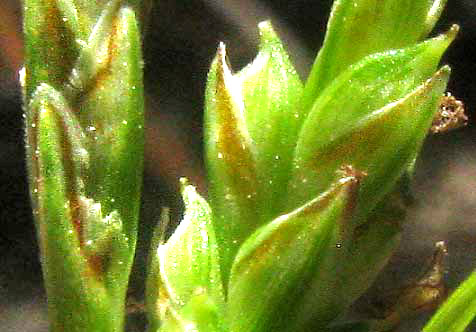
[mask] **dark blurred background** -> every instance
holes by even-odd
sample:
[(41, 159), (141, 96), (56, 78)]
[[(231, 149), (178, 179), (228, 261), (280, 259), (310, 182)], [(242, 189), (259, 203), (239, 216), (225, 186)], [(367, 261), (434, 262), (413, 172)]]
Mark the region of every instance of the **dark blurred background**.
[[(257, 22), (270, 18), (286, 45), (302, 77), (306, 77), (314, 57), (321, 44), (332, 1), (303, 0), (289, 1), (254, 0), (224, 0), (183, 1), (156, 0), (149, 14), (144, 43), (147, 119), (143, 205), (136, 266), (131, 281), (131, 297), (140, 301), (143, 290), (143, 271), (149, 237), (163, 206), (171, 207), (175, 221), (179, 221), (182, 205), (177, 193), (179, 177), (186, 176), (206, 195), (202, 153), (202, 122), (203, 94), (208, 68), (220, 40), (226, 42), (232, 66), (237, 70), (252, 60), (257, 50)], [(415, 276), (431, 254), (435, 241), (446, 240), (449, 248), (447, 282), (451, 289), (464, 279), (476, 266), (476, 134), (474, 125), (476, 58), (476, 0), (451, 0), (434, 32), (445, 31), (453, 23), (461, 24), (461, 32), (442, 60), (454, 69), (448, 90), (465, 102), (470, 121), (467, 127), (451, 133), (428, 138), (417, 166), (414, 188), (417, 202), (410, 211), (401, 246), (371, 292), (355, 306), (356, 312), (362, 309), (375, 293), (387, 290)], [(34, 227), (29, 202), (24, 159), (23, 124), (18, 74), (23, 59), (21, 23), (21, 6), (19, 0), (1, 0), (0, 5), (0, 324), (1, 331), (47, 331), (46, 306)], [(402, 326), (401, 331), (418, 331), (427, 316), (423, 316)]]

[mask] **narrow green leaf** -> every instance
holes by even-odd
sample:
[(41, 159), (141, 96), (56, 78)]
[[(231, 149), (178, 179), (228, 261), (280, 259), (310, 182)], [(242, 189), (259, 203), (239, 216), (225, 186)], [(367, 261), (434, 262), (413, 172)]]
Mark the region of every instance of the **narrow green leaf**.
[(242, 245), (233, 265), (228, 293), (227, 308), (227, 318), (230, 331), (264, 331), (283, 330), (293, 324), (293, 312), (307, 290), (307, 284), (319, 267), (328, 250), (339, 250), (334, 246), (329, 249), (338, 224), (345, 224), (355, 205), (355, 199), (359, 181), (354, 175), (348, 175), (339, 180), (330, 190), (291, 213), (281, 216), (259, 229)]
[(368, 55), (387, 50), (403, 48), (411, 45), (422, 39), (431, 31), (447, 0), (426, 0), (422, 1), (406, 0), (391, 0), (387, 1), (375, 0), (335, 0), (331, 13), (323, 46), (319, 52), (307, 81), (304, 94), (303, 106), (305, 110), (313, 106), (314, 101), (331, 82), (345, 69)]
[(473, 272), (464, 283), (463, 283), (451, 294), (449, 298), (440, 308), (423, 329), (423, 332), (462, 332), (467, 331), (467, 327), (476, 316), (476, 272)]

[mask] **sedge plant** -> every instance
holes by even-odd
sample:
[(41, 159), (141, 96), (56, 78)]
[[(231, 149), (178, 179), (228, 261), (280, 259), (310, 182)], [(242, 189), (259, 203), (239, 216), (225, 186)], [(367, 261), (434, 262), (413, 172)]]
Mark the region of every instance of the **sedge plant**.
[[(298, 77), (285, 48), (269, 21), (261, 23), (259, 53), (251, 64), (234, 74), (228, 66), (225, 44), (220, 44), (208, 76), (205, 103), (205, 147), (209, 186), (209, 201), (201, 197), (185, 178), (181, 180), (185, 211), (182, 221), (169, 239), (164, 240), (166, 214), (152, 239), (146, 285), (146, 306), (150, 331), (251, 332), (282, 331), (389, 331), (405, 318), (441, 300), (441, 258), (446, 248), (440, 243), (428, 273), (400, 294), (384, 317), (351, 323), (336, 320), (367, 290), (398, 245), (414, 163), (427, 134), (460, 126), (466, 119), (461, 102), (444, 93), (451, 68), (438, 66), (442, 55), (455, 38), (459, 27), (451, 26), (446, 33), (427, 39), (443, 8), (444, 0), (335, 0), (324, 41), (305, 83)], [(142, 4), (140, 0), (24, 0), (25, 66), (22, 79), (26, 114), (27, 159), (31, 193), (43, 267), (51, 331), (119, 331), (123, 330), (125, 295), (137, 237), (144, 140), (141, 43), (139, 17)], [(474, 275), (457, 290), (426, 326), (424, 332), (463, 331), (474, 316), (475, 286)]]

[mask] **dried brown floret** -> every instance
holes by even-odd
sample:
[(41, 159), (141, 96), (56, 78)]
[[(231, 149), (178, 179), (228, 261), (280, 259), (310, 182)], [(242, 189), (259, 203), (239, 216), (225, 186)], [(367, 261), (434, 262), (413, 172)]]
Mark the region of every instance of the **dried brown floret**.
[(440, 133), (445, 132), (465, 126), (467, 124), (468, 118), (464, 111), (464, 105), (462, 101), (458, 100), (448, 92), (441, 98), (439, 107), (439, 111), (433, 120), (432, 125), (430, 131), (433, 133)]

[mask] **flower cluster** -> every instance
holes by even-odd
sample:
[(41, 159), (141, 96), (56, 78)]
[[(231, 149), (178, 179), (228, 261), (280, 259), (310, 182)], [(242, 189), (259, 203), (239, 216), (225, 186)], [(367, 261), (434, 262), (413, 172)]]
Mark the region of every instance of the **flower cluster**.
[(301, 82), (282, 43), (269, 22), (261, 22), (259, 53), (251, 64), (235, 74), (227, 65), (225, 44), (220, 44), (209, 74), (205, 104), (205, 145), (209, 184), (209, 205), (189, 186), (183, 186), (186, 211), (184, 219), (169, 241), (158, 246), (156, 268), (149, 276), (158, 283), (159, 299), (150, 302), (151, 319), (162, 322), (161, 331), (293, 331), (324, 330), (368, 288), (398, 243), (412, 167), (424, 140), (437, 116), (450, 72), (448, 65), (437, 69), (441, 56), (457, 34), (458, 26), (452, 26), (447, 33), (425, 40), (444, 6), (440, 1), (403, 1), (337, 0), (334, 4), (323, 46), (318, 54), (306, 83)]

